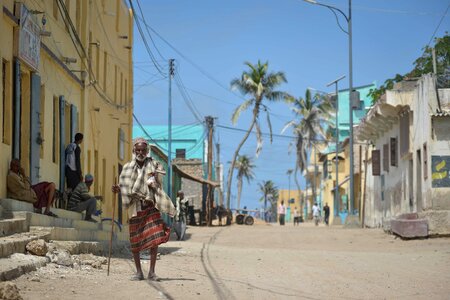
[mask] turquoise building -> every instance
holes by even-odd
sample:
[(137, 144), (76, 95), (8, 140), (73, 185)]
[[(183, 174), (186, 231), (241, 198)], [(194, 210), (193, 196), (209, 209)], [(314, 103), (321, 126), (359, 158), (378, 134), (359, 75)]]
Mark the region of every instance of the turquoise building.
[[(194, 125), (172, 125), (172, 141), (171, 158), (199, 159), (205, 162), (205, 142), (206, 132), (204, 126), (196, 124)], [(150, 143), (157, 145), (164, 153), (166, 155), (168, 155), (168, 125), (147, 125), (145, 126), (133, 126), (133, 138), (139, 137), (143, 137), (150, 141)]]
[[(349, 94), (349, 89), (344, 89), (338, 91), (339, 97), (338, 125), (339, 129), (339, 144), (349, 137), (350, 131), (349, 111), (350, 107)], [(376, 88), (376, 83), (372, 83), (364, 86), (354, 87), (354, 90), (358, 91), (360, 100), (359, 107), (353, 110), (353, 124), (354, 126), (360, 123), (361, 119), (366, 115), (371, 106), (372, 98), (368, 95), (370, 90)], [(335, 152), (335, 143), (331, 142), (326, 149), (321, 152), (324, 154)], [(333, 129), (333, 141), (335, 137), (336, 133)], [(334, 122), (335, 125), (335, 119)]]

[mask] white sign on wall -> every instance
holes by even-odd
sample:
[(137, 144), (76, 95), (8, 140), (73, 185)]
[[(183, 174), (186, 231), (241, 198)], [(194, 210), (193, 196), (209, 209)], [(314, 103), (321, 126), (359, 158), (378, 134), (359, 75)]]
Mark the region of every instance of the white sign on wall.
[(18, 31), (18, 39), (17, 56), (30, 67), (34, 70), (38, 71), (40, 59), (40, 43), (41, 45), (40, 34), (41, 30), (38, 22), (36, 16), (31, 13), (26, 7), (23, 3), (16, 3), (16, 16), (20, 18), (20, 27)]

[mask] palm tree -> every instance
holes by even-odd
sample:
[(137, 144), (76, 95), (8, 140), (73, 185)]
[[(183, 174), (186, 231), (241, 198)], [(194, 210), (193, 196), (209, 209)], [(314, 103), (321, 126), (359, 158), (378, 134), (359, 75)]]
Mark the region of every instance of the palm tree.
[(240, 205), (241, 195), (243, 183), (243, 179), (246, 178), (248, 183), (250, 183), (250, 180), (254, 178), (254, 175), (253, 170), (255, 166), (252, 162), (252, 161), (248, 156), (244, 155), (240, 155), (237, 159), (235, 167), (238, 171), (237, 176), (238, 183), (237, 184), (238, 191), (237, 200), (237, 210), (241, 209), (240, 208)]
[(267, 207), (267, 201), (271, 201), (271, 208), (273, 213), (274, 206), (276, 210), (276, 205), (278, 198), (278, 189), (273, 182), (273, 181), (269, 180), (267, 181), (262, 181), (262, 182), (258, 184), (259, 188), (259, 190), (263, 195), (264, 196), (260, 198), (260, 201), (264, 201), (264, 218), (266, 222), (267, 220), (267, 213), (266, 215)]
[[(282, 131), (283, 132), (290, 127), (292, 128), (295, 136), (296, 155), (295, 180), (298, 190), (300, 187), (296, 177), (298, 170), (302, 172), (306, 169), (308, 154), (317, 142), (323, 143), (327, 144), (327, 139), (326, 128), (334, 126), (331, 121), (333, 114), (333, 107), (328, 97), (316, 94), (312, 98), (310, 90), (307, 90), (305, 94), (305, 98), (291, 99), (293, 105), (292, 110), (295, 115), (295, 119), (286, 124)], [(303, 207), (303, 198), (300, 205)]]
[(270, 140), (272, 143), (272, 130), (267, 106), (262, 102), (265, 100), (270, 101), (276, 101), (287, 100), (289, 95), (285, 92), (274, 90), (281, 84), (287, 82), (286, 78), (283, 72), (268, 72), (268, 62), (262, 63), (258, 59), (258, 63), (254, 65), (249, 62), (244, 62), (248, 69), (242, 73), (241, 78), (236, 78), (231, 81), (231, 89), (238, 90), (244, 95), (248, 95), (250, 97), (236, 108), (232, 116), (232, 121), (234, 125), (242, 112), (252, 106), (253, 118), (247, 131), (234, 153), (228, 173), (227, 180), (227, 207), (230, 208), (230, 199), (232, 179), (232, 175), (234, 170), (237, 157), (241, 148), (248, 138), (254, 127), (256, 128), (257, 145), (256, 152), (257, 157), (262, 149), (262, 137), (259, 118), (261, 109), (267, 112), (267, 121), (270, 132)]

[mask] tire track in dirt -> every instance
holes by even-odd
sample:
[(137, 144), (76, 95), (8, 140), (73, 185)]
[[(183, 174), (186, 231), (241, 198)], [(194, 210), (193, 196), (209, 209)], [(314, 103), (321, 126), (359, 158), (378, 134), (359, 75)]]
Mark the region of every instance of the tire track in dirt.
[(201, 261), (204, 269), (213, 287), (213, 288), (217, 295), (217, 298), (221, 300), (229, 300), (236, 299), (230, 290), (226, 286), (220, 277), (217, 273), (211, 262), (209, 254), (209, 250), (211, 245), (213, 245), (218, 235), (222, 232), (223, 228), (222, 228), (211, 236), (211, 237), (207, 243), (203, 243), (201, 253)]

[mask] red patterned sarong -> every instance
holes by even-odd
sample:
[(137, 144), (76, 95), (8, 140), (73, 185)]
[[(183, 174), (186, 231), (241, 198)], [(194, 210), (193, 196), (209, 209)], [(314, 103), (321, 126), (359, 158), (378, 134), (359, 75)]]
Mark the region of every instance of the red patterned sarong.
[(129, 227), (131, 250), (134, 254), (141, 251), (152, 248), (168, 241), (170, 236), (170, 228), (166, 226), (162, 219), (159, 211), (154, 206), (141, 211), (137, 212), (137, 216), (130, 219), (129, 222)]

